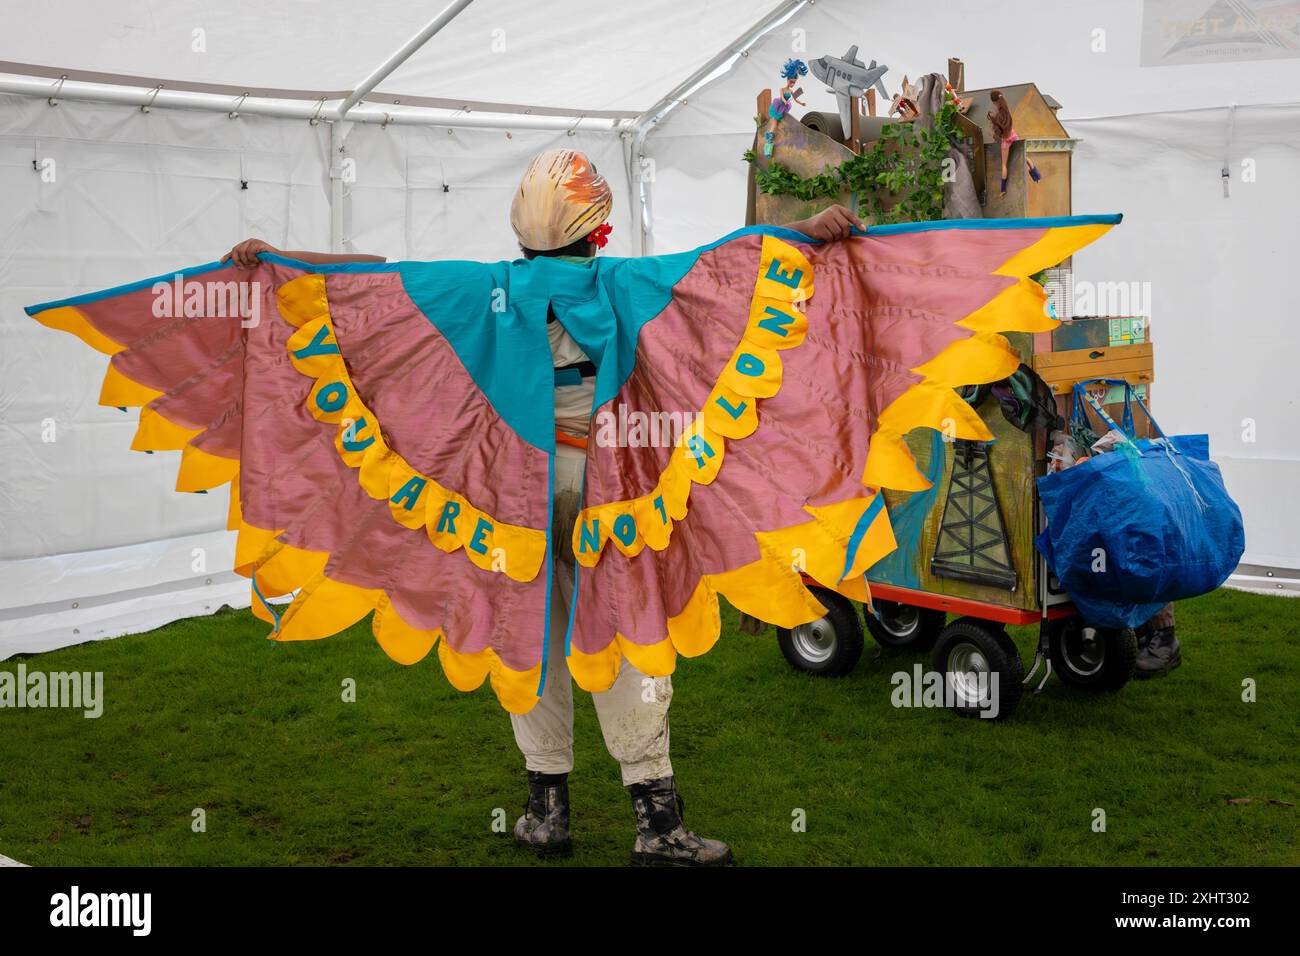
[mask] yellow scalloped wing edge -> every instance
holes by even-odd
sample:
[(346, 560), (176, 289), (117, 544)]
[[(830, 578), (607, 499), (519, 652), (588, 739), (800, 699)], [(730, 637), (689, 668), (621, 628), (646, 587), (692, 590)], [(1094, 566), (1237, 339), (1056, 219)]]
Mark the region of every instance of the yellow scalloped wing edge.
[[(346, 629), (373, 611), (371, 627), (375, 640), (391, 659), (406, 666), (420, 662), (437, 644), (439, 661), (450, 685), (463, 692), (475, 691), (487, 679), (503, 708), (512, 713), (525, 713), (536, 705), (541, 663), (524, 670), (511, 670), (490, 648), (475, 652), (460, 652), (451, 647), (442, 628), (424, 629), (412, 627), (401, 616), (384, 590), (367, 589), (330, 579), (324, 572), (328, 554), (297, 548), (275, 540), (280, 532), (258, 528), (243, 521), (236, 484), (232, 484), (228, 528), (238, 531), (235, 571), (251, 579), (253, 614), (274, 627), (267, 639), (277, 641), (299, 641), (326, 638)], [(278, 612), (265, 599), (298, 591), (288, 607)]]
[[(692, 657), (709, 649), (720, 635), (719, 593), (739, 610), (788, 629), (821, 616), (826, 610), (802, 584), (802, 573), (847, 596), (871, 604), (864, 572), (897, 547), (886, 508), (869, 515), (874, 495), (807, 509), (813, 520), (788, 528), (756, 533), (761, 557), (749, 565), (721, 574), (704, 575), (683, 611), (669, 619), (667, 636), (656, 644), (638, 645), (619, 634), (599, 653), (571, 651), (569, 669), (584, 690), (601, 691), (610, 687), (624, 657), (651, 677), (672, 674), (678, 653)], [(725, 438), (744, 438), (758, 427), (756, 399), (773, 396), (781, 385), (781, 365), (775, 349), (799, 345), (807, 332), (806, 317), (791, 305), (812, 296), (812, 266), (798, 249), (769, 235), (764, 238), (755, 290), (746, 331), (695, 426), (686, 430), (653, 492), (635, 499), (584, 508), (574, 532), (574, 551), (583, 566), (595, 566), (608, 541), (630, 558), (647, 545), (658, 551), (667, 547), (673, 523), (685, 517), (691, 483), (711, 483), (723, 463)], [(1028, 276), (1059, 263), (1109, 230), (1109, 223), (1049, 228), (1043, 236), (1005, 261), (994, 273), (1019, 280), (955, 323), (973, 333), (911, 371), (923, 377), (882, 410), (861, 480), (866, 488), (917, 491), (930, 487), (902, 438), (916, 427), (932, 427), (953, 437), (987, 441), (993, 437), (976, 412), (957, 394), (954, 387), (996, 381), (1015, 373), (1021, 357), (1000, 332), (1047, 332), (1060, 324), (1047, 313), (1045, 290)], [(796, 319), (788, 326), (791, 337), (776, 341), (755, 331), (768, 305)], [(799, 272), (798, 283), (773, 282), (773, 272), (784, 278)], [(747, 402), (742, 414), (732, 414), (739, 402)]]
[[(163, 393), (133, 380), (109, 364), (104, 377), (99, 404), (112, 407), (141, 407), (140, 420), (131, 447), (136, 450), (181, 450), (176, 491), (208, 491), (228, 482), (230, 494), (227, 528), (237, 532), (234, 571), (251, 579), (251, 612), (273, 627), (268, 640), (289, 641), (321, 639), (339, 633), (373, 611), (372, 632), (383, 651), (397, 663), (411, 665), (425, 658), (441, 638), (438, 657), (447, 680), (460, 691), (474, 691), (487, 679), (503, 708), (512, 713), (525, 713), (536, 704), (541, 664), (518, 672), (505, 665), (491, 648), (469, 654), (452, 649), (441, 629), (425, 630), (412, 627), (403, 620), (384, 591), (361, 588), (328, 578), (324, 573), (329, 554), (289, 546), (277, 540), (281, 530), (263, 529), (243, 521), (238, 491), (239, 461), (205, 452), (189, 443), (202, 432), (179, 425), (147, 405)], [(127, 348), (97, 330), (80, 310), (66, 306), (35, 313), (32, 317), (48, 327), (76, 335), (98, 351), (111, 356)], [(298, 592), (288, 607), (278, 610), (265, 599)], [(343, 454), (341, 432), (335, 443)], [(474, 514), (467, 501), (465, 514)]]

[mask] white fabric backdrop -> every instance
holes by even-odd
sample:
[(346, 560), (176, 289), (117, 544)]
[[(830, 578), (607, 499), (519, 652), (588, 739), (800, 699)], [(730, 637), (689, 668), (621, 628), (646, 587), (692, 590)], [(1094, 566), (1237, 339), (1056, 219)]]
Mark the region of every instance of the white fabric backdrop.
[(24, 315), (22, 306), (110, 286), (216, 258), (237, 237), (255, 234), (292, 246), (328, 243), (325, 127), (162, 110), (145, 114), (137, 109), (0, 97), (0, 443), (0, 657), (147, 629), (170, 620), (247, 602), (247, 582), (228, 571), (233, 559), (232, 536), (224, 531), (228, 494), (174, 494), (178, 452), (144, 454), (128, 451), (138, 417), (96, 404), (106, 359), (68, 335), (51, 333)]
[[(0, 60), (193, 83), (320, 91), (350, 90), (446, 6), (448, 1), (370, 0), (361, 5), (352, 0), (125, 0), (6, 0), (0, 12)], [(777, 4), (777, 0), (641, 0), (634, 3), (594, 3), (587, 0), (476, 0), (379, 86), (379, 92), (591, 111), (609, 110), (638, 112), (646, 109)]]
[[(1300, 106), (1238, 108), (1230, 152), (1230, 198), (1224, 199), (1221, 178), (1227, 123), (1227, 109), (1075, 121), (1068, 128), (1083, 139), (1076, 154), (1074, 198), (1078, 210), (1118, 209), (1125, 213), (1125, 223), (1076, 258), (1076, 280), (1149, 282), (1157, 377), (1153, 393), (1158, 421), (1169, 432), (1208, 432), (1228, 488), (1243, 509), (1247, 530), (1245, 563), (1293, 569), (1300, 568), (1300, 511), (1291, 502), (1300, 482), (1300, 380), (1296, 366), (1300, 298), (1289, 278), (1296, 268), (1295, 216), (1300, 207)], [(1255, 182), (1245, 182), (1243, 161), (1254, 164)]]
[(632, 230), (627, 179), (621, 139), (610, 134), (506, 131), (402, 126), (380, 127), (356, 124), (346, 136), (345, 157), (354, 161), (356, 180), (346, 188), (344, 233), (353, 250), (399, 259), (463, 258), (487, 261), (518, 258), (518, 245), (508, 220), (509, 205), (528, 157), (552, 147), (582, 149), (609, 182), (617, 200), (610, 220), (614, 228), (605, 252), (623, 256), (631, 253)]

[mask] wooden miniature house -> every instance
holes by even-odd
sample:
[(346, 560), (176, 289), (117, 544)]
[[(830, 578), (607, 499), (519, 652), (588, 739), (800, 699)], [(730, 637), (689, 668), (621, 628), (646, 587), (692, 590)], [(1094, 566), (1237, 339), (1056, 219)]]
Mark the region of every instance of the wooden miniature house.
[[(983, 137), (987, 174), (983, 206), (985, 218), (1066, 216), (1071, 214), (1071, 156), (1074, 142), (1056, 116), (1060, 104), (1041, 93), (1033, 82), (1000, 87), (1012, 113), (1013, 127), (1021, 139), (1012, 146), (1008, 162), (1009, 181), (1005, 195), (999, 191), (1000, 148), (987, 115), (994, 108), (990, 96), (994, 88), (960, 91), (960, 97), (973, 101), (965, 115), (980, 127)], [(1042, 175), (1041, 182), (1033, 183), (1027, 173), (1026, 158), (1032, 160)]]

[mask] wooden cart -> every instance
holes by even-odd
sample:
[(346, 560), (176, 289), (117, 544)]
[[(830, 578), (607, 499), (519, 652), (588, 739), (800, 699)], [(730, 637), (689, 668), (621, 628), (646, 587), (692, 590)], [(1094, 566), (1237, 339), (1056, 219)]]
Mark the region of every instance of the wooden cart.
[[(1090, 628), (1059, 588), (1033, 542), (1042, 525), (1035, 479), (1045, 472), (1047, 435), (1023, 432), (1006, 420), (987, 388), (969, 388), (966, 395), (996, 439), (993, 443), (950, 440), (933, 431), (916, 431), (905, 439), (932, 488), (910, 493), (885, 492), (899, 550), (868, 571), (874, 608), (865, 610), (865, 627), (882, 646), (931, 652), (934, 672), (943, 675), (950, 709), (967, 716), (988, 711), (987, 675), (998, 674), (998, 716), (1010, 715), (1041, 668), (1040, 690), (1053, 670), (1071, 687), (1115, 691), (1132, 677), (1138, 647), (1133, 631)], [(998, 190), (1001, 156), (988, 124), (989, 90), (958, 91), (975, 102), (967, 114), (967, 153), (984, 172), (983, 218), (1069, 216), (1072, 140), (1055, 116), (1058, 105), (1030, 83), (1003, 87), (1021, 140), (1011, 146), (1007, 192)], [(1064, 416), (1073, 383), (1091, 378), (1124, 378), (1145, 390), (1152, 384), (1152, 348), (1143, 318), (1076, 318), (1070, 260), (1043, 277), (1061, 326), (1051, 333), (1009, 333), (1006, 338), (1031, 368), (1052, 387)], [(837, 675), (851, 671), (863, 651), (863, 617), (850, 600), (808, 579), (828, 613), (819, 621), (777, 633), (782, 651), (793, 667), (816, 674)], [(850, 136), (820, 113), (778, 124), (772, 159), (803, 175), (819, 172), (871, 144), (883, 121), (858, 105)], [(810, 202), (757, 192), (751, 175), (748, 208), (752, 222), (777, 224), (807, 217), (834, 201), (852, 204), (853, 196)], [(1027, 676), (1006, 625), (1039, 625), (1038, 653)], [(1037, 184), (1026, 173), (1026, 151), (1044, 175)]]

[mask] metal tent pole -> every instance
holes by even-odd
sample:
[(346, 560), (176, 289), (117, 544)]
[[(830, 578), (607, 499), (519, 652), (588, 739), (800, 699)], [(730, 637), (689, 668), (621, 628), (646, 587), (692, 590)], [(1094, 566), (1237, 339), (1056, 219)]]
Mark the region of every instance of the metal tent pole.
[[(337, 118), (337, 110), (324, 101), (260, 99), (199, 92), (125, 86), (24, 76), (0, 76), (0, 93), (61, 101), (93, 102), (138, 107), (185, 109), (219, 113), (289, 119), (329, 121)], [(380, 108), (361, 105), (348, 111), (347, 120), (357, 123), (491, 129), (612, 132), (622, 128), (626, 121), (607, 118), (506, 113), (444, 113), (421, 107)]]
[[(730, 44), (724, 48), (628, 125), (633, 133), (628, 164), (630, 168), (641, 169), (644, 158), (644, 144), (649, 132), (708, 80), (710, 76), (736, 57), (747, 55), (750, 47), (805, 6), (812, 4), (817, 0), (784, 0)], [(647, 214), (652, 207), (647, 184), (639, 177), (631, 183), (631, 204), (634, 211), (638, 252), (645, 254), (653, 251), (646, 233), (648, 223)]]
[(328, 125), (328, 174), (330, 182), (329, 204), (330, 210), (330, 248), (333, 253), (344, 253), (344, 220), (343, 216), (344, 194), (344, 183), (342, 165), (342, 154), (346, 131), (340, 128), (346, 124), (338, 121), (330, 121)]
[(447, 7), (376, 69), (369, 74), (361, 83), (340, 105), (336, 114), (337, 118), (343, 118), (367, 95), (446, 25), (468, 6), (473, 0), (454, 0)]
[(729, 45), (724, 48), (634, 121), (634, 125), (638, 128), (655, 125), (674, 109), (685, 103), (685, 98), (692, 93), (713, 73), (733, 58), (747, 54), (748, 49), (769, 32), (786, 20), (801, 8), (816, 0), (785, 0)]

